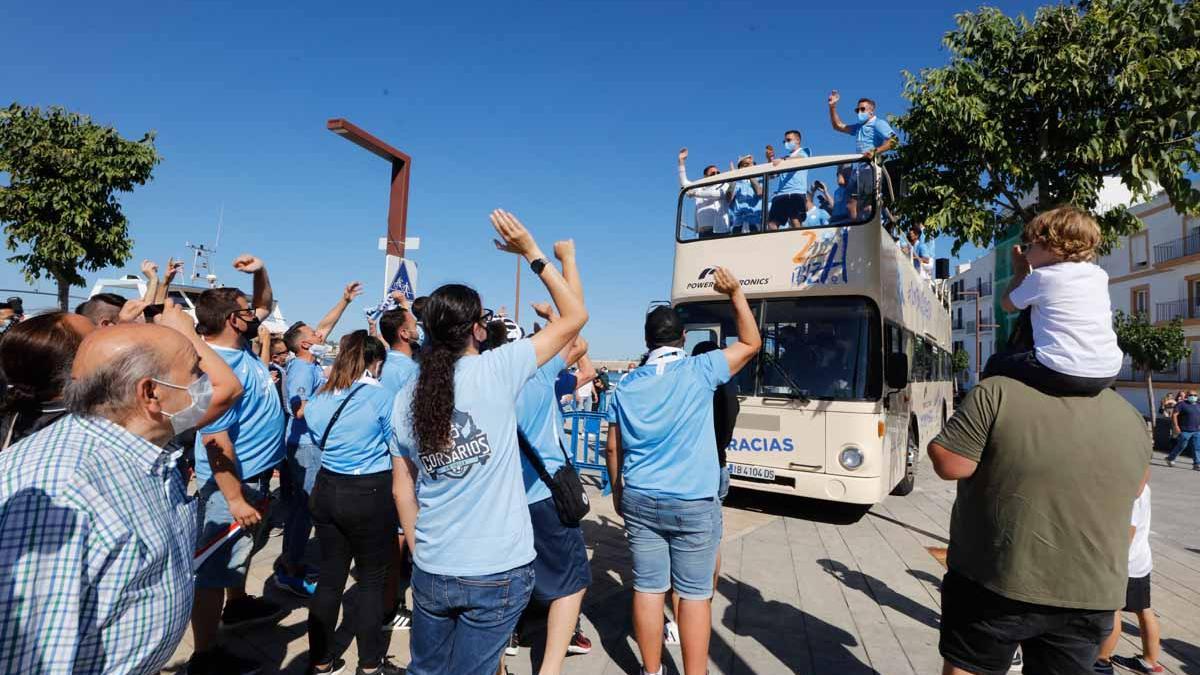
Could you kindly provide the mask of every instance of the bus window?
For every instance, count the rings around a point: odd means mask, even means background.
[[[881,389],[881,355],[877,310],[867,299],[853,297],[765,300],[763,323],[763,346],[759,395],[834,400],[870,400],[879,398]]]
[[[681,192],[677,214],[677,236],[680,241],[747,235],[773,230],[857,224],[873,219],[875,206],[875,168],[867,162],[853,163],[787,171],[776,170],[766,174],[691,187]]]
[[[725,301],[680,304],[676,308],[683,318],[685,326],[685,347],[689,355],[695,345],[704,340],[714,340],[723,348],[737,341],[737,332],[731,304]],[[742,396],[755,394],[757,363],[757,357],[731,379],[737,393]],[[751,310],[758,316],[762,304],[757,301],[750,301]]]

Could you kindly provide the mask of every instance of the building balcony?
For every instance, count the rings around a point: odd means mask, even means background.
[[[1200,231],[1194,231],[1186,236],[1162,244],[1158,244],[1153,247],[1155,264],[1160,264],[1168,261],[1193,255],[1200,254]]]
[[[976,328],[976,321],[972,320],[966,322],[965,330],[969,332],[975,332]]]
[[[993,285],[991,281],[987,282],[979,283],[976,288],[979,294],[980,298],[991,296],[993,291]]]
[[[1160,303],[1156,303],[1154,319],[1157,322],[1168,322],[1177,319],[1196,319],[1200,318],[1200,303],[1193,302],[1190,305],[1187,299],[1181,299]]]
[[[953,319],[952,322],[952,330],[962,330],[964,327],[964,323],[962,319]]]

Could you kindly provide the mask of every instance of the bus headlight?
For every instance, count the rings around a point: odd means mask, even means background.
[[[849,446],[841,451],[838,458],[839,462],[844,469],[854,471],[862,466],[864,459],[862,451],[858,448],[853,446]]]

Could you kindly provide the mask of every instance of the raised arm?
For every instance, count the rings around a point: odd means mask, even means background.
[[[258,320],[264,320],[269,316],[274,306],[273,291],[265,265],[261,259],[253,255],[243,254],[234,261],[233,266],[236,270],[253,275],[253,288],[252,307]]]
[[[840,96],[839,91],[835,90],[830,93],[828,99],[829,115],[832,128],[839,132],[846,133],[850,133],[848,126],[841,120],[836,109],[837,104],[840,100]]]
[[[1011,252],[1011,267],[1013,271],[1008,287],[1002,299],[1002,308],[1007,312],[1016,312],[1021,310],[1012,301],[1010,297],[1014,290],[1019,287],[1026,278],[1030,271],[1030,267],[1024,255],[1021,251],[1019,246],[1013,245]]]
[[[259,349],[259,358],[267,366],[271,366],[271,334],[266,325],[260,324],[258,329]]]
[[[588,319],[588,314],[581,297],[569,287],[566,280],[556,266],[547,262],[543,267],[539,276],[550,294],[560,318],[531,338],[534,347],[538,366],[543,365],[575,338]],[[530,263],[539,260],[545,260],[544,254],[532,236],[516,217],[506,211],[496,210],[491,215],[492,224],[502,239],[495,242],[498,249],[507,252],[520,254]]]
[[[761,349],[762,341],[756,321],[739,282],[726,268],[718,267],[715,272],[714,289],[730,298],[734,312],[735,323],[738,335],[738,341],[722,350],[727,360],[731,376],[739,372]]]
[[[172,256],[168,260],[166,273],[154,297],[154,304],[161,304],[165,303],[168,293],[170,285],[174,279],[183,270],[183,261],[174,259]]]
[[[322,340],[326,340],[352,301],[362,293],[362,284],[358,282],[351,282],[345,286],[343,293],[337,302],[318,323],[313,329]]]
[[[158,270],[157,264],[151,260],[147,259],[142,261],[141,266],[141,270],[147,281],[147,288],[142,298],[149,304],[155,304],[155,299],[157,295],[159,285]]]
[[[681,148],[678,154],[678,170],[680,186],[684,188],[688,187],[692,183],[688,179],[686,173],[686,160],[688,156],[688,152],[687,148]]]
[[[192,318],[179,306],[172,303],[165,306],[163,312],[155,319],[158,324],[174,329],[188,339],[199,356],[201,370],[208,376],[213,388],[212,400],[206,413],[197,425],[198,429],[215,421],[237,402],[243,392],[243,386],[230,366],[196,333]]]

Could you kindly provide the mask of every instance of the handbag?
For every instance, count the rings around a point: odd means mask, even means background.
[[[590,511],[590,504],[579,475],[562,445],[560,437],[558,441],[566,463],[557,470],[553,476],[549,475],[542,459],[529,443],[522,432],[518,428],[518,443],[521,451],[536,470],[540,478],[550,491],[559,518],[563,525],[570,527],[578,527],[580,522]]]
[[[323,434],[317,447],[323,452],[330,432],[348,403],[359,390],[366,385],[360,384],[351,390],[348,396],[346,397],[335,411]]]

